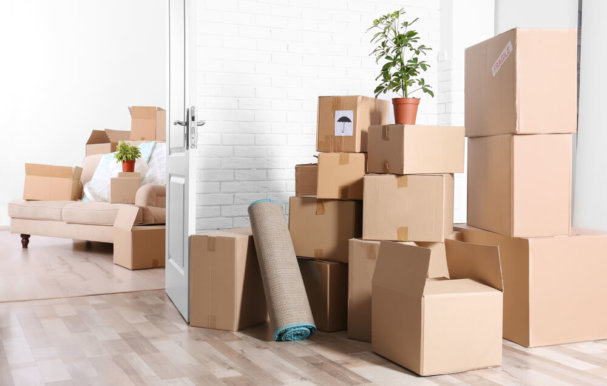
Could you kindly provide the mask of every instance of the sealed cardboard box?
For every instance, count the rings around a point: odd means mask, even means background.
[[[93,130],[88,139],[86,145],[86,156],[97,154],[103,154],[115,152],[117,144],[121,141],[128,141],[130,138],[130,131],[123,131],[106,129],[104,130]]]
[[[150,106],[133,106],[129,108],[131,116],[131,130],[130,139],[134,141],[142,140],[155,141],[165,141],[166,137],[166,111],[160,107]]]
[[[372,349],[380,355],[422,376],[459,372],[501,365],[502,349],[502,295],[503,288],[498,248],[494,246],[477,245],[451,240],[445,240],[447,261],[450,278],[428,278],[431,252],[426,248],[385,241],[381,243],[373,283],[372,306]]]
[[[380,242],[376,241],[356,239],[350,239],[349,244],[348,279],[348,338],[371,342],[371,316],[372,280],[375,268]],[[448,273],[444,243],[421,243],[406,242],[402,244],[416,245],[422,248],[428,248],[430,252],[430,262],[428,272],[428,277],[448,277]]]
[[[466,135],[470,137],[504,134],[528,134],[575,133],[577,124],[577,29],[550,30],[546,29],[512,29],[466,49],[465,56],[465,119]]]
[[[369,173],[417,174],[430,173],[453,173],[464,172],[465,133],[463,127],[443,126],[399,125],[378,125],[369,127],[368,164],[367,168]]]
[[[24,193],[23,198],[26,200],[45,200],[49,201],[62,200],[79,200],[81,193],[81,188],[80,177],[82,173],[82,168],[76,167],[57,166],[40,164],[33,164],[25,163],[25,176]]]
[[[296,196],[315,196],[317,191],[317,182],[318,164],[301,164],[295,166],[295,190]]]
[[[468,142],[468,187],[467,222],[473,226],[511,236],[526,237],[565,235],[569,233],[570,226],[572,162],[572,136],[568,134],[554,134],[550,135],[506,135],[486,137],[470,138]]]
[[[348,264],[298,258],[299,265],[315,324],[319,331],[331,332],[345,330],[347,325]]]
[[[111,179],[110,186],[110,203],[134,204],[137,191],[141,186],[141,180],[140,173],[128,172],[129,173],[120,172],[117,177]]]
[[[324,199],[344,199],[363,200],[363,179],[365,175],[366,167],[366,154],[362,153],[320,153],[318,159],[318,169],[317,192],[316,197]]]
[[[251,228],[242,228],[214,232],[203,235],[191,235],[190,240],[190,322],[191,326],[237,331],[266,321],[267,310],[263,286],[252,235]]]
[[[318,104],[317,152],[367,152],[368,128],[372,125],[388,124],[390,109],[390,101],[361,96],[320,96]]]
[[[390,174],[369,174],[364,177],[363,225],[363,238],[370,240],[414,241],[441,242],[452,232],[453,212],[453,175],[449,174],[421,175],[410,175],[398,176]]]
[[[113,263],[132,270],[139,269],[165,267],[165,225],[147,225],[135,226],[134,223],[140,209],[136,206],[124,205],[119,211],[114,223],[114,246]]]
[[[361,219],[362,213],[360,201],[321,200],[313,197],[291,197],[289,205],[289,229],[297,256],[348,263],[348,239],[361,236]]]
[[[461,234],[461,239],[465,242],[499,246],[504,282],[504,326],[503,337],[526,347],[530,347],[561,344],[584,341],[607,339],[607,311],[605,307],[607,296],[607,281],[604,276],[607,271],[607,233],[584,230],[573,228],[571,236],[564,236],[533,238],[513,238],[459,224],[456,228]]]

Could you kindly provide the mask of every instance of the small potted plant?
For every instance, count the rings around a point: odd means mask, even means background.
[[[122,166],[123,172],[134,172],[136,159],[141,158],[141,153],[140,149],[136,146],[130,145],[123,141],[118,144],[115,155],[116,162],[122,162]]]
[[[395,120],[396,124],[415,124],[419,99],[409,95],[421,90],[434,98],[433,90],[420,75],[430,67],[428,63],[419,58],[432,48],[418,43],[419,39],[418,32],[410,28],[419,18],[409,21],[404,20],[405,11],[402,9],[385,15],[373,21],[373,26],[367,30],[375,32],[371,40],[377,46],[369,55],[374,55],[378,64],[382,61],[381,73],[375,79],[381,81],[374,91],[376,97],[383,93],[391,92],[398,93],[403,97],[392,99],[394,108]]]

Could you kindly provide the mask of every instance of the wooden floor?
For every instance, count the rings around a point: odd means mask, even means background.
[[[39,236],[31,236],[29,249],[22,249],[19,235],[12,234],[5,230],[0,230],[0,302],[21,300],[53,298],[156,289],[164,289],[164,269],[155,269],[134,271],[112,264],[112,244],[76,242],[70,240]]]

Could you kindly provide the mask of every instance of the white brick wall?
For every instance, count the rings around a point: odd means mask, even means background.
[[[330,0],[286,1],[274,0],[205,0],[197,4],[197,47],[198,106],[201,118],[208,120],[200,136],[198,185],[197,229],[202,230],[248,225],[246,209],[249,203],[259,198],[272,198],[285,203],[294,190],[294,164],[314,161],[317,99],[319,95],[372,95],[379,67],[368,54],[372,50],[366,30],[377,16],[404,7],[409,18],[420,17],[417,27],[425,44],[434,48],[428,58],[431,67],[424,78],[441,94],[433,99],[424,95],[418,116],[418,124],[463,123],[463,93],[456,88],[463,84],[463,69],[458,69],[460,78],[450,83],[454,73],[447,63],[437,61],[441,47],[441,6],[445,1]],[[462,220],[462,214],[456,212],[456,219]]]

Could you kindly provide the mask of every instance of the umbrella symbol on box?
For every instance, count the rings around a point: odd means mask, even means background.
[[[351,119],[346,116],[342,116],[336,121],[342,123],[342,135],[345,131],[345,127],[346,123],[351,123],[352,121]]]

